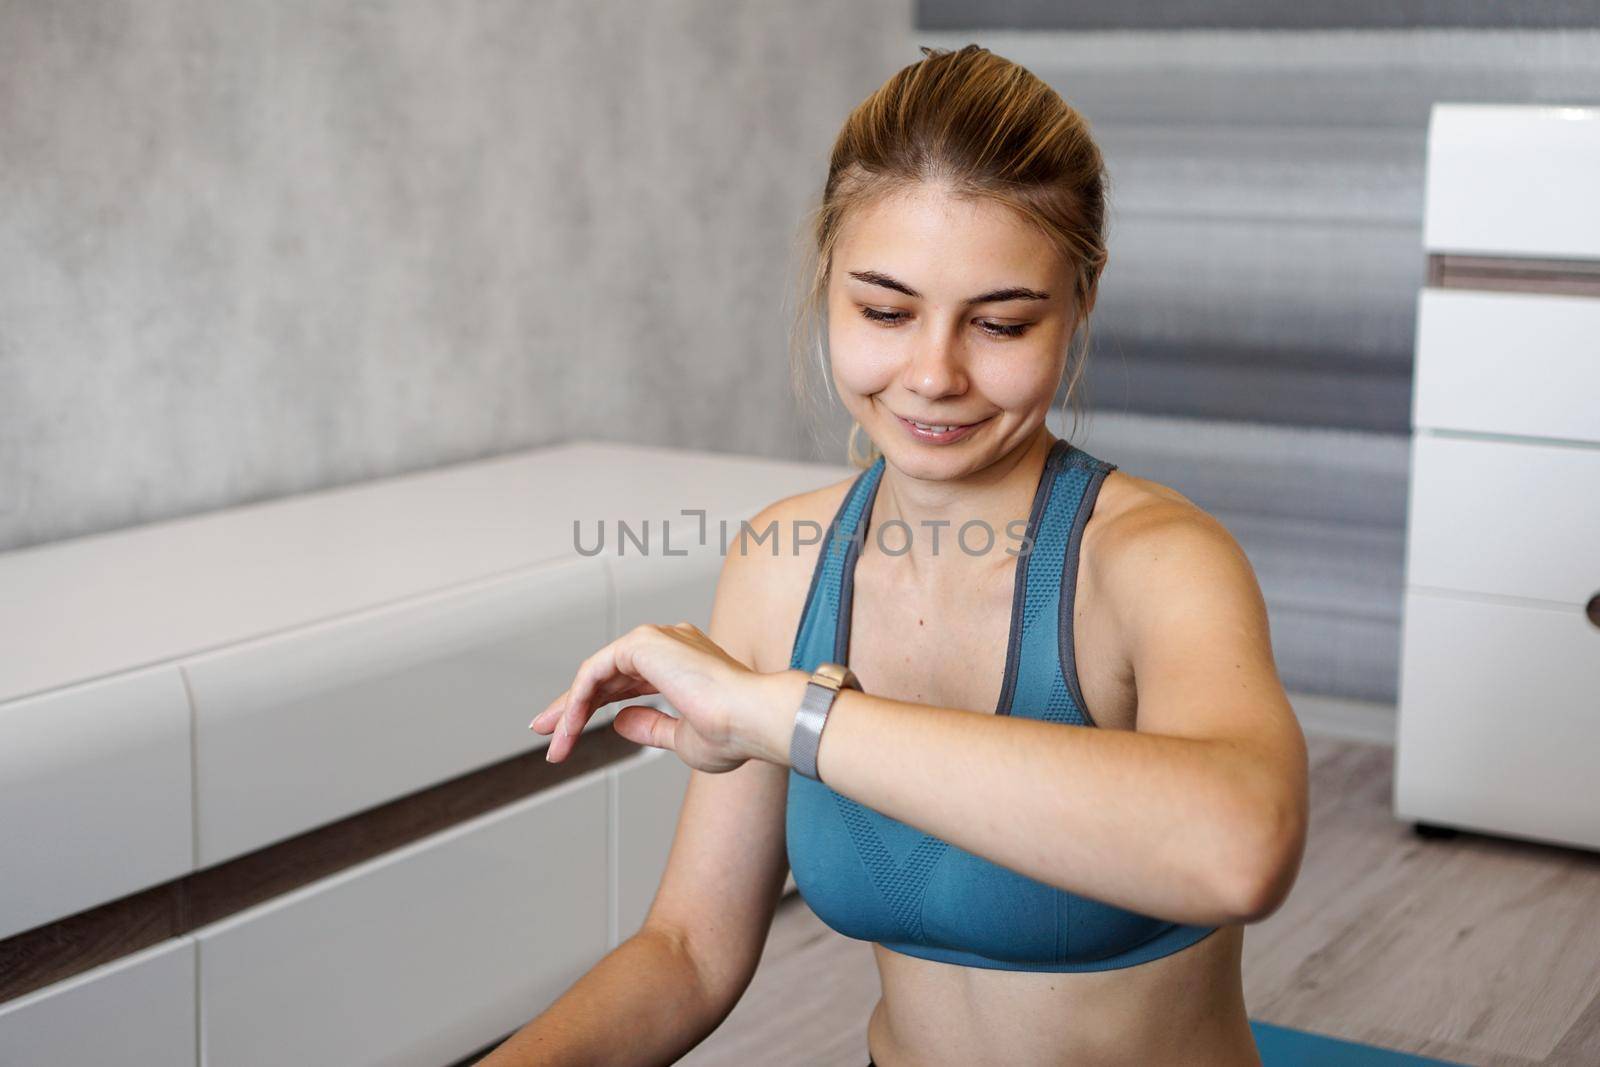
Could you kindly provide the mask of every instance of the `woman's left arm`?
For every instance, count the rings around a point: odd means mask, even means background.
[[[1081,727],[902,702],[847,689],[837,696],[817,752],[818,773],[831,788],[880,812],[1035,879],[1112,904],[1175,922],[1221,924],[1258,921],[1281,905],[1296,878],[1304,847],[1308,804],[1305,742],[1273,663],[1266,609],[1252,566],[1231,535],[1212,517],[1191,505],[1165,502],[1119,515],[1097,538],[1092,579],[1098,602],[1108,605],[1138,692],[1136,730]],[[794,669],[755,677],[768,696],[755,698],[744,718],[754,755],[786,765],[795,712],[809,675]]]

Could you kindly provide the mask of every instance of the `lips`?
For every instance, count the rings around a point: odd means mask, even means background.
[[[938,432],[964,428],[976,423],[957,423],[921,421],[901,416],[906,421],[923,430]]]
[[[924,443],[937,444],[949,444],[965,438],[974,428],[989,420],[985,419],[976,422],[955,424],[945,423],[924,423],[896,415],[895,417],[913,438]]]

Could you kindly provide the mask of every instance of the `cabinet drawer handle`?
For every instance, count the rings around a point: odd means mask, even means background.
[[[1585,612],[1590,622],[1599,629],[1600,627],[1600,592],[1598,592],[1589,599],[1586,605]]]

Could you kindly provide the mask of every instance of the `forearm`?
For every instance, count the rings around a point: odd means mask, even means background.
[[[907,703],[845,689],[838,698],[822,735],[816,763],[824,783],[845,796],[984,858],[1065,890],[1173,921],[1204,923],[1247,921],[1278,857],[1287,853],[1284,828],[1294,823],[1273,775],[1254,751],[1226,742],[1081,727]],[[774,675],[771,710],[757,748],[763,758],[787,761],[787,740],[807,675],[790,670]]]
[[[719,1025],[729,1009],[711,1001],[700,983],[693,960],[676,940],[647,928],[619,944],[546,1009],[479,1062],[476,1067],[597,1067],[669,1064],[679,1059]]]

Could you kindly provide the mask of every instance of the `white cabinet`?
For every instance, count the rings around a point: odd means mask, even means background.
[[[1414,421],[1415,426],[1497,435],[1516,435],[1600,444],[1600,298],[1569,294],[1424,288],[1419,296],[1415,362]]]
[[[1397,741],[1404,762],[1396,798],[1401,812],[1431,815],[1447,823],[1548,841],[1600,845],[1600,802],[1596,793],[1595,757],[1600,751],[1600,632],[1576,609],[1412,589],[1406,596],[1400,720]]]
[[[599,770],[476,818],[198,931],[202,1063],[214,1067],[281,1067],[286,1064],[395,1065],[442,1067],[507,1034],[540,1012],[607,951],[607,775]]]
[[[0,1005],[0,1063],[7,1067],[73,1067],[108,1064],[124,1067],[192,1067],[196,1064],[195,1025],[195,964],[192,938],[173,939]]]
[[[642,922],[664,870],[690,770],[670,752],[648,749],[305,884],[352,859],[337,852],[368,823],[285,846],[295,836],[549,744],[526,723],[569,685],[584,658],[640,622],[709,624],[724,534],[768,502],[849,476],[845,468],[597,442],[578,442],[0,555],[0,939],[15,936],[16,990],[63,944],[104,931],[84,910],[119,899],[118,924],[183,936],[0,1004],[0,1065],[447,1064],[522,1026]],[[654,529],[649,551],[582,555],[598,519]],[[462,795],[501,787],[530,768],[521,762],[460,784]],[[623,701],[599,708],[588,729],[603,731]],[[188,882],[126,901],[131,894],[181,877]]]
[[[192,866],[190,712],[179,670],[168,666],[87,683],[0,705],[0,939],[186,873]]]
[[[1515,258],[1594,259],[1600,249],[1600,197],[1594,195],[1600,170],[1600,109],[1591,106],[1458,104],[1438,104],[1432,108],[1427,146],[1424,213],[1424,245],[1429,250]]]
[[[196,789],[198,866],[212,864],[548,742],[526,728],[530,717],[569,684],[580,661],[608,641],[606,569],[596,560],[581,559],[538,567],[519,575],[310,627],[184,662],[195,706]]]
[[[1600,611],[1587,611],[1600,585],[1600,295],[1426,287],[1419,296],[1413,437],[1394,802],[1400,818],[1600,849],[1600,802],[1593,786],[1600,743]],[[1436,256],[1469,256],[1478,277],[1525,290],[1556,278],[1579,290],[1600,270],[1600,108],[1435,106],[1430,132],[1426,245]],[[1496,202],[1516,210],[1484,210]]]
[[[1412,484],[1409,514],[1407,581],[1412,586],[1527,598],[1580,609],[1600,588],[1600,448],[1418,433],[1413,440]]]
[[[669,625],[686,620],[704,629],[708,625],[723,556],[717,551],[714,540],[710,547],[693,547],[683,556],[655,554],[649,556],[625,555],[609,559],[617,597],[617,622],[620,633],[647,622]]]

